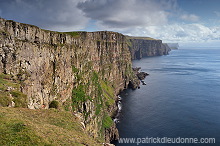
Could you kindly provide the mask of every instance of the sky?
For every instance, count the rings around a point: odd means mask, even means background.
[[[220,0],[0,0],[0,17],[7,19],[29,24],[35,25],[41,28],[49,30],[58,31],[99,31],[103,30],[119,32],[126,35],[151,37],[163,40],[163,42],[171,42],[176,43],[177,41],[180,45],[187,46],[220,46]]]

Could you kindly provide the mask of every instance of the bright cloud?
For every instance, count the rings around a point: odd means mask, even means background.
[[[160,26],[156,26],[140,27],[128,32],[127,30],[123,30],[125,31],[123,33],[131,35],[140,36],[150,36],[158,39],[162,39],[165,42],[185,42],[183,43],[190,42],[201,42],[216,41],[220,40],[220,27],[214,27],[210,28],[203,25],[201,24],[195,23],[193,24],[176,24]]]
[[[195,22],[199,20],[199,16],[197,16],[193,14],[185,14],[180,17],[182,20]]]

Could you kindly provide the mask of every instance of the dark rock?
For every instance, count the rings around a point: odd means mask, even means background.
[[[142,80],[141,79],[142,85],[146,85],[146,83]]]
[[[140,87],[140,82],[138,78],[132,80],[130,80],[128,86],[130,88],[134,90]]]
[[[141,68],[142,67],[134,67],[136,68],[132,68],[134,72],[138,72]]]
[[[129,88],[135,89],[138,88],[139,90],[140,86],[140,80],[144,86],[145,85],[147,84],[143,81],[141,80],[144,80],[146,76],[150,75],[149,74],[145,72],[139,72],[141,68],[142,67],[134,67],[136,68],[132,68],[135,75],[136,75],[135,78],[132,78],[134,79],[129,81],[129,86],[128,84]]]
[[[145,72],[139,72],[138,71],[137,76],[140,80],[144,80],[146,76],[150,75],[149,74]]]
[[[119,133],[117,127],[116,129],[116,125],[117,124],[113,123],[113,126],[109,127],[111,128],[105,129],[105,141],[108,142],[114,141],[119,139]]]

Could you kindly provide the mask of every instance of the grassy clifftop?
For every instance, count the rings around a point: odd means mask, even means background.
[[[135,36],[137,37],[133,36],[126,36],[127,39],[136,39],[149,40],[159,40],[154,38],[148,37],[139,37]]]
[[[47,145],[89,145],[93,146],[98,145],[102,145],[96,141],[85,133],[82,126],[79,122],[76,117],[71,114],[71,112],[56,110],[58,109],[40,110],[33,110],[21,108],[8,108],[2,107],[0,110],[0,145]]]

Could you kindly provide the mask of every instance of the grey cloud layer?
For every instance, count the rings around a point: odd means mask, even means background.
[[[165,24],[167,21],[169,13],[165,9],[170,9],[175,7],[175,1],[166,0],[160,1],[162,0],[86,0],[88,1],[78,3],[78,6],[85,14],[86,17],[96,20],[101,24],[110,27],[118,27],[122,28],[127,27],[139,26],[158,25]]]
[[[7,19],[11,19],[22,22],[27,23],[33,24],[46,29],[51,29],[60,31],[64,30],[63,31],[71,29],[75,30],[84,28],[88,21],[88,18],[84,17],[81,11],[75,7],[80,0],[0,0],[0,8],[1,16]]]
[[[43,28],[61,31],[70,30],[84,29],[88,24],[89,20],[97,21],[97,23],[100,27],[117,28],[121,28],[142,26],[157,25],[166,24],[168,20],[169,12],[165,10],[172,9],[175,7],[175,0],[83,0],[20,0],[0,0],[0,15],[7,19],[11,19],[22,22],[27,23],[33,24]]]
[[[201,22],[200,17],[194,14],[192,14],[181,9],[177,4],[178,0],[0,0],[0,16],[7,19],[12,19],[21,22],[36,25],[42,28],[57,31],[65,31],[88,30],[94,31],[99,30],[106,30],[115,31],[130,35],[141,36],[148,36],[167,41],[187,42],[191,41],[195,41],[199,42],[212,40],[213,41],[219,41],[220,31],[219,25],[209,26]],[[220,11],[213,11],[214,16],[219,17]],[[219,20],[215,22],[219,24]]]

